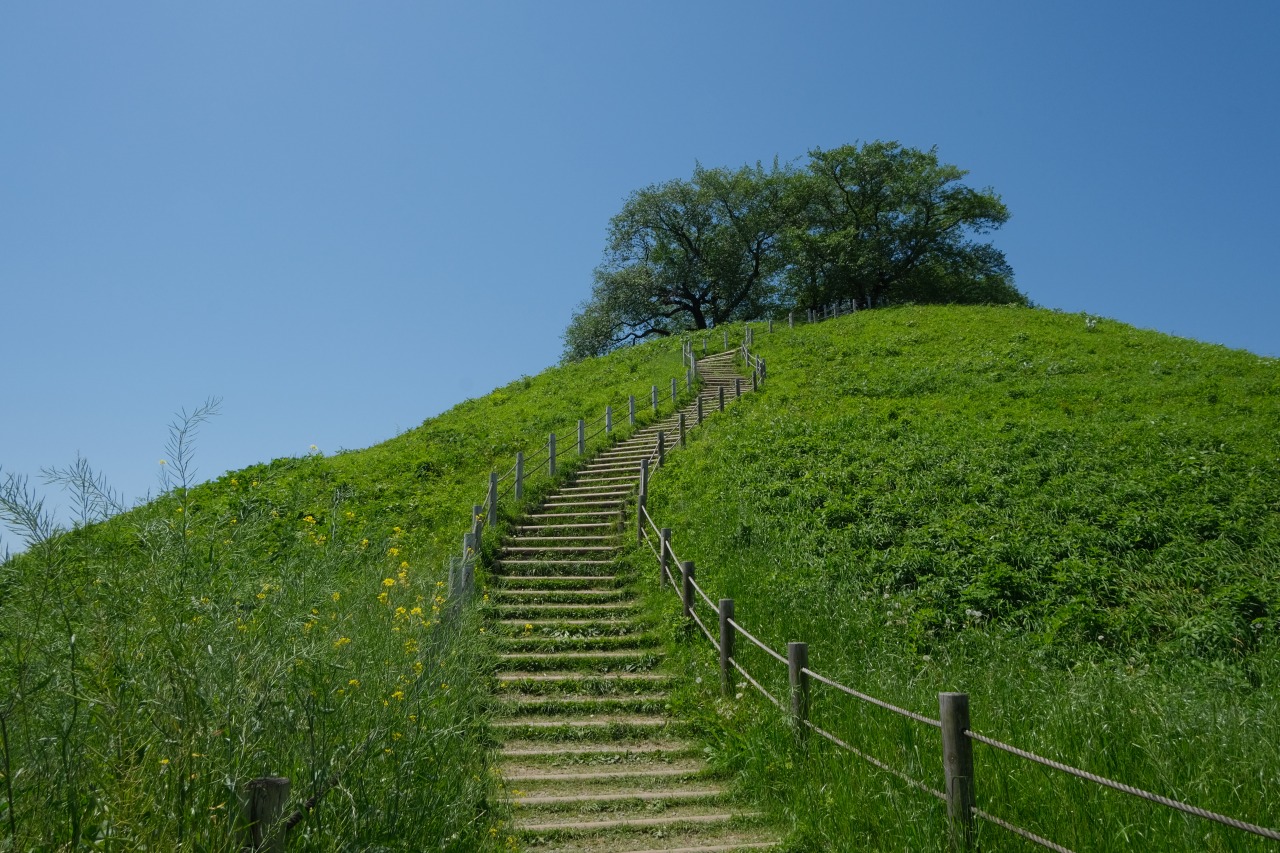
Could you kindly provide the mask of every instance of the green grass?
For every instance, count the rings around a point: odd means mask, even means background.
[[[739,621],[781,651],[787,641],[807,641],[812,667],[849,686],[934,717],[940,690],[970,693],[973,729],[1092,771],[1264,825],[1280,826],[1280,711],[1277,658],[1280,606],[1280,361],[1134,329],[1112,321],[1028,309],[902,308],[869,312],[770,335],[757,326],[757,349],[769,366],[767,389],[709,422],[653,481],[650,509],[712,596],[735,597]],[[739,678],[740,700],[714,700],[715,662],[706,643],[689,645],[687,665],[704,680],[685,700],[685,712],[700,717],[719,760],[796,827],[795,848],[931,850],[946,847],[942,804],[870,766],[818,742],[797,753],[780,715],[766,712]],[[977,745],[979,807],[1075,849],[1270,850],[1268,843],[1065,777]],[[937,732],[815,686],[814,720],[865,751],[936,788],[943,787]],[[742,660],[777,694],[786,698],[786,669],[740,642]],[[1029,844],[984,824],[983,849],[1030,849]]]
[[[643,413],[650,386],[682,374],[679,344],[673,341],[628,350],[604,359],[549,370],[465,403],[390,441],[364,451],[275,460],[187,489],[175,488],[154,501],[108,520],[42,539],[0,569],[0,850],[67,849],[95,846],[110,850],[236,850],[237,797],[244,781],[269,774],[291,778],[294,807],[322,795],[290,837],[293,850],[402,849],[480,850],[507,845],[488,762],[485,723],[491,646],[474,611],[447,620],[442,598],[446,559],[456,556],[474,504],[482,502],[489,470],[509,466],[516,450],[538,447],[551,429],[561,431],[562,471],[573,467],[573,424],[615,405],[615,423],[626,424],[625,395],[636,393]],[[8,488],[4,515],[34,507],[28,496]],[[550,477],[531,476],[532,494],[549,489]]]

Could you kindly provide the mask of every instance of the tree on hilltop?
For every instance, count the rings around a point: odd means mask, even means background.
[[[605,259],[596,270],[592,295],[573,316],[564,334],[566,360],[601,354],[625,344],[734,321],[760,319],[786,307],[817,307],[838,300],[851,300],[864,308],[900,302],[1027,302],[1012,284],[1012,271],[1000,250],[974,237],[997,229],[1010,213],[992,189],[975,190],[960,182],[967,172],[939,161],[935,152],[905,148],[893,141],[811,151],[806,169],[758,163],[735,170],[697,166],[691,180],[674,180],[635,191],[610,221]]]

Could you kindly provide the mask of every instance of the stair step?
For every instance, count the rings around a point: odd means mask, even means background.
[[[511,804],[517,806],[552,805],[580,803],[584,805],[607,802],[692,800],[716,798],[724,795],[723,789],[708,788],[706,789],[689,789],[652,792],[632,792],[562,795],[522,796],[510,799]]]

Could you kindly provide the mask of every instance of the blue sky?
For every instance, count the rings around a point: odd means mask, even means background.
[[[83,454],[131,499],[153,488],[171,414],[216,394],[224,412],[203,431],[196,457],[204,476],[281,456],[369,446],[465,399],[556,362],[569,314],[588,294],[609,219],[631,190],[709,166],[802,157],[808,149],[883,138],[930,148],[1003,196],[1014,217],[994,238],[1013,264],[1019,285],[1038,305],[1110,316],[1144,327],[1280,357],[1275,251],[1280,229],[1277,169],[1280,8],[1276,3],[798,2],[139,3],[7,3],[0,13],[0,467],[28,475]]]

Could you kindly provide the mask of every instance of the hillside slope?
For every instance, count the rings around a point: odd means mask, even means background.
[[[97,843],[116,849],[239,849],[233,828],[243,784],[256,776],[281,775],[292,779],[291,809],[317,801],[291,835],[291,850],[418,849],[476,850],[499,845],[483,734],[487,640],[473,615],[442,623],[444,561],[455,555],[492,468],[510,466],[516,449],[536,449],[553,429],[562,432],[562,469],[572,468],[572,436],[578,417],[597,418],[612,403],[623,426],[628,393],[647,401],[650,388],[683,374],[679,343],[674,341],[630,349],[589,363],[558,367],[469,401],[390,441],[364,451],[275,460],[187,489],[177,487],[146,506],[34,545],[0,567],[0,849],[68,848]],[[199,450],[188,442],[185,458],[166,460],[176,470]],[[6,515],[23,514],[10,493]]]
[[[963,690],[973,695],[975,727],[1078,764],[1265,824],[1280,824],[1280,754],[1276,748],[1280,602],[1280,361],[1134,329],[1111,321],[1030,309],[909,307],[856,314],[813,326],[756,335],[769,369],[767,388],[694,436],[694,447],[655,479],[649,505],[712,596],[734,597],[739,621],[778,649],[791,640],[808,641],[812,666],[858,689],[936,716],[938,691]],[[944,837],[938,805],[869,768],[820,763],[796,773],[783,735],[744,701],[723,712],[742,724],[725,735],[722,759],[777,796],[776,806],[797,815],[807,843],[843,849],[931,849]],[[999,812],[1076,849],[1107,849],[1118,842],[1189,849],[1253,849],[1192,820],[1081,791],[1077,786],[983,756],[989,796],[1002,778]],[[932,747],[904,734],[897,721],[851,710],[820,690],[814,713],[880,758],[927,779],[938,770]],[[785,694],[786,672],[762,657],[751,666]],[[710,660],[694,652],[691,665],[707,667],[705,683],[716,683]]]

